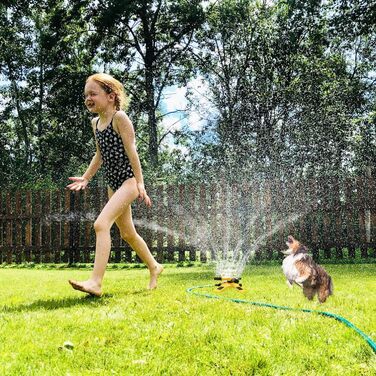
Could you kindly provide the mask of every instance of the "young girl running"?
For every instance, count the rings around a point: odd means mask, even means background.
[[[163,270],[162,265],[156,262],[144,240],[137,234],[132,219],[131,204],[138,196],[147,206],[151,206],[151,201],[145,190],[139,157],[136,149],[134,129],[132,124],[125,112],[121,110],[125,103],[125,92],[122,84],[111,76],[107,74],[99,73],[91,76],[87,79],[85,87],[85,104],[90,112],[99,115],[91,121],[96,143],[96,152],[86,172],[80,177],[69,177],[73,182],[66,187],[72,190],[77,191],[86,188],[89,181],[103,164],[105,171],[105,176],[108,187],[108,194],[109,200],[99,215],[94,224],[96,235],[96,249],[94,267],[90,280],[80,282],[73,280],[68,281],[74,289],[96,296],[102,296],[102,283],[111,248],[110,230],[114,222],[118,226],[121,236],[131,247],[148,267],[150,274],[149,290],[156,288],[158,276]]]

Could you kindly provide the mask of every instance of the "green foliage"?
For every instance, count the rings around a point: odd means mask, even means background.
[[[200,1],[193,1],[177,0],[171,1],[161,0],[159,1],[135,1],[128,3],[121,1],[105,1],[92,6],[92,11],[95,16],[93,24],[95,32],[104,34],[104,39],[98,54],[99,61],[109,67],[111,72],[118,71],[121,79],[125,84],[126,90],[131,96],[130,112],[135,123],[136,129],[140,129],[144,122],[139,122],[139,117],[146,116],[146,131],[143,139],[147,146],[148,164],[154,169],[158,168],[158,162],[162,136],[159,137],[160,123],[155,115],[160,107],[163,90],[169,85],[186,83],[191,74],[189,57],[185,53],[191,41],[193,32],[202,22],[203,16]]]
[[[203,145],[200,153],[193,155],[194,165],[206,174],[209,168],[213,176],[226,175],[231,180],[253,175],[278,178],[332,176],[343,176],[351,172],[353,145],[349,136],[354,130],[353,120],[369,113],[369,98],[373,97],[374,89],[369,86],[364,76],[370,67],[358,61],[368,43],[359,41],[355,67],[351,67],[353,57],[348,55],[349,47],[342,47],[343,39],[333,35],[332,24],[338,21],[331,4],[323,5],[319,2],[278,2],[269,6],[263,3],[228,0],[218,3],[210,9],[206,28],[199,31],[199,49],[193,52],[201,72],[209,86],[209,95],[217,115],[211,128],[216,137]],[[371,37],[370,32],[363,39]]]
[[[12,33],[6,33],[10,49],[4,49],[0,58],[4,63],[2,73],[6,78],[3,89],[5,100],[1,118],[2,126],[7,128],[8,132],[14,136],[9,138],[7,144],[9,152],[8,164],[10,172],[7,178],[2,181],[2,185],[11,188],[14,184],[18,187],[41,186],[49,186],[59,184],[72,160],[76,157],[82,162],[88,160],[88,152],[93,150],[93,142],[89,143],[92,134],[83,128],[89,128],[88,116],[84,112],[82,93],[85,78],[91,71],[91,56],[83,53],[86,42],[84,37],[79,38],[83,30],[81,14],[76,12],[76,5],[71,6],[62,1],[58,2],[43,1],[36,3],[30,3],[19,9],[15,7],[4,8],[2,14],[4,21],[10,22]],[[77,19],[72,19],[73,12]],[[46,181],[39,184],[40,179]]]
[[[63,186],[69,176],[85,169],[95,149],[90,124],[90,117],[83,106],[82,93],[86,77],[95,71],[105,71],[113,74],[124,83],[131,99],[129,113],[137,132],[137,143],[147,180],[172,182],[215,179],[221,175],[233,180],[241,177],[264,176],[285,179],[292,177],[342,176],[365,174],[375,176],[376,135],[375,128],[375,92],[374,77],[376,56],[374,31],[376,10],[375,2],[332,0],[327,2],[282,0],[273,2],[236,0],[209,2],[178,0],[158,0],[125,2],[120,0],[95,2],[83,0],[73,2],[44,0],[34,1],[3,2],[0,6],[0,187]],[[185,86],[195,77],[201,77],[209,89],[204,95],[207,105],[189,89],[188,94],[191,104],[185,115],[198,111],[207,122],[202,130],[194,132],[184,126],[178,131],[163,130],[162,121],[165,114],[161,111],[164,91],[170,85]]]

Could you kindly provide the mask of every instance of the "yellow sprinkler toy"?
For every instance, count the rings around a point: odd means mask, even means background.
[[[234,278],[218,277],[213,278],[216,280],[220,280],[221,282],[214,285],[218,287],[214,290],[217,292],[221,292],[228,288],[234,288],[242,293],[244,290],[241,283],[239,283],[240,279],[241,278]]]

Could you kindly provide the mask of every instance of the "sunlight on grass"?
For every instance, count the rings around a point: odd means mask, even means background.
[[[0,328],[1,332],[0,353],[0,375],[232,375],[374,375],[376,370],[376,356],[364,340],[352,330],[332,319],[313,314],[283,311],[193,296],[185,292],[188,287],[213,283],[213,270],[208,266],[185,268],[167,266],[156,291],[147,291],[148,271],[144,269],[120,270],[109,270],[106,276],[105,293],[102,299],[87,297],[71,289],[67,283],[68,278],[87,278],[89,270],[50,270],[0,269]],[[335,295],[323,305],[305,300],[299,288],[288,290],[279,266],[252,266],[246,270],[242,281],[246,292],[226,291],[223,296],[287,306],[322,310],[338,314],[346,318],[376,341],[376,296],[375,281],[376,265],[327,265],[327,269],[334,279]],[[213,288],[205,288],[205,292],[212,292]]]

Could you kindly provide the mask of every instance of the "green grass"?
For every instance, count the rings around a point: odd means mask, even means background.
[[[213,269],[208,266],[181,267],[167,266],[161,280],[159,288],[151,292],[145,290],[148,280],[148,273],[146,269],[108,270],[105,282],[105,295],[100,299],[86,297],[71,289],[66,282],[68,278],[86,279],[90,270],[72,269],[0,269],[0,375],[234,375],[376,375],[376,356],[366,342],[356,333],[336,320],[313,314],[284,311],[198,297],[186,293],[187,287],[213,283]],[[224,292],[225,296],[294,307],[325,310],[345,317],[376,341],[376,264],[362,265],[326,265],[334,280],[335,294],[323,305],[305,300],[299,288],[288,290],[280,266],[250,266],[243,276],[244,294],[233,291]],[[63,346],[67,340],[74,345],[72,351]],[[212,292],[210,287],[202,291]]]

